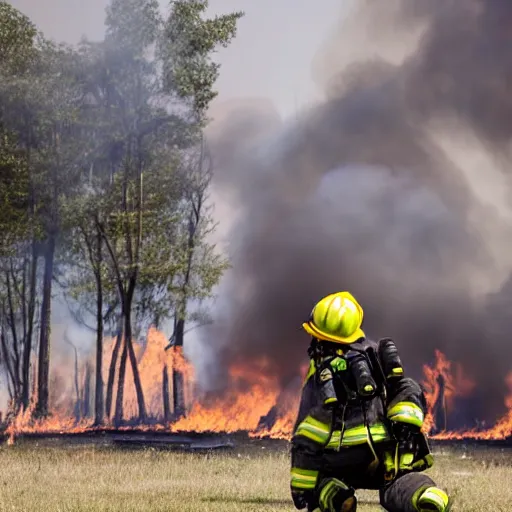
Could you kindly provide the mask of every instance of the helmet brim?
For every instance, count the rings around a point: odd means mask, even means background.
[[[328,334],[321,331],[316,328],[311,322],[307,322],[302,324],[303,329],[309,334],[314,337],[320,340],[325,341],[343,344],[350,344],[355,342],[360,339],[365,337],[365,334],[361,328],[358,328],[351,336],[347,337],[341,337]]]

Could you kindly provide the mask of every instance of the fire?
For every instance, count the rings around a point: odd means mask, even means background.
[[[221,398],[210,401],[206,399],[195,403],[186,417],[180,420],[172,426],[172,430],[179,431],[194,431],[201,432],[210,431],[233,432],[241,430],[254,430],[258,425],[260,418],[268,412],[275,402],[278,394],[278,388],[272,378],[265,378],[259,382],[252,384],[248,390],[240,392],[229,391]],[[235,386],[239,383],[236,376],[233,381]]]
[[[495,439],[504,439],[512,436],[512,372],[509,373],[506,379],[506,384],[509,390],[505,399],[506,413],[492,428],[486,430],[472,429],[461,431],[449,431],[444,428],[436,428],[439,422],[438,417],[440,413],[444,415],[443,427],[446,427],[446,417],[455,406],[456,398],[470,396],[476,384],[464,374],[461,364],[450,362],[443,353],[436,349],[435,354],[436,363],[432,368],[427,365],[423,367],[425,378],[423,384],[428,406],[428,412],[426,420],[425,431],[433,434],[432,439],[480,439],[484,440]]]
[[[267,436],[277,438],[289,438],[298,408],[298,401],[300,397],[300,389],[293,389],[293,393],[289,391],[281,391],[278,378],[271,370],[271,366],[267,360],[263,359],[248,364],[236,364],[229,371],[229,389],[219,398],[211,400],[207,397],[194,403],[188,415],[170,427],[175,431],[192,431],[203,432],[207,431],[226,432],[247,431],[253,437]]]
[[[295,389],[291,392],[282,392],[278,378],[272,370],[268,361],[262,360],[236,364],[230,368],[227,391],[216,397],[207,394],[200,395],[195,388],[195,376],[193,367],[183,354],[182,347],[172,347],[168,350],[164,350],[168,342],[164,334],[154,329],[150,329],[144,347],[137,346],[135,351],[138,359],[138,370],[143,387],[146,409],[152,425],[136,426],[142,428],[173,431],[224,432],[246,431],[258,436],[260,431],[265,435],[286,439],[291,431],[300,395],[300,389]],[[67,385],[57,369],[54,373],[55,392],[52,396],[52,416],[40,421],[33,419],[33,405],[13,418],[8,427],[8,432],[12,440],[17,434],[38,432],[57,433],[73,433],[92,429],[92,418],[78,420],[72,411],[76,408],[73,385]],[[175,392],[175,374],[179,374],[183,383],[183,390],[186,414],[176,421],[164,421],[164,372],[166,368],[168,377],[168,394],[172,397]],[[138,408],[132,370],[128,363],[126,370],[126,377],[123,401],[125,421],[136,420]],[[109,374],[110,358],[116,339],[106,339],[104,344],[103,379],[107,384]],[[260,425],[260,420],[274,407],[278,411],[272,425]],[[114,404],[117,391],[118,368],[113,388]],[[83,383],[85,371],[82,367],[76,378]],[[115,428],[110,418],[104,428]],[[170,403],[170,409],[174,412],[174,404]]]
[[[425,377],[423,384],[428,407],[428,412],[425,422],[424,428],[426,432],[432,432],[436,425],[436,417],[441,413],[445,416],[441,430],[446,431],[446,417],[449,411],[453,407],[456,397],[466,397],[471,393],[476,385],[472,380],[465,376],[462,366],[458,363],[451,363],[441,351],[435,350],[435,363],[434,368],[424,364],[423,370]]]
[[[135,344],[137,366],[142,384],[148,422],[142,426],[137,423],[137,429],[228,433],[243,431],[254,437],[290,438],[298,411],[301,386],[309,365],[301,368],[300,376],[283,389],[275,366],[265,359],[238,362],[229,368],[225,390],[215,394],[201,392],[196,385],[194,368],[186,358],[181,347],[169,347],[165,335],[155,329],[150,329],[144,344]],[[485,439],[502,439],[512,435],[512,371],[506,380],[509,392],[505,402],[508,412],[489,430],[448,431],[447,426],[451,411],[456,410],[458,398],[471,396],[476,383],[466,375],[461,363],[449,361],[441,351],[435,351],[435,364],[423,366],[425,392],[428,408],[425,431],[437,439],[460,438]],[[71,380],[66,380],[56,367],[52,376],[54,384],[51,397],[52,414],[44,420],[33,420],[34,399],[29,408],[11,417],[7,431],[11,443],[19,433],[75,433],[93,429],[94,371],[92,358],[82,363]],[[123,400],[125,425],[113,425],[114,407],[102,428],[132,429],[138,417],[138,405],[131,367],[128,363]],[[116,339],[105,339],[103,379],[107,387],[111,355]],[[114,406],[116,400],[118,373],[117,367],[112,394]],[[184,411],[178,410],[177,395],[182,397]]]
[[[506,376],[506,384],[508,388],[508,393],[504,401],[507,411],[503,417],[499,419],[495,425],[491,428],[486,430],[481,430],[473,429],[461,432],[444,432],[432,437],[439,439],[479,439],[483,440],[500,439],[505,439],[512,436],[512,371]]]

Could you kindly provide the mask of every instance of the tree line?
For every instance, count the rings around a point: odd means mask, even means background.
[[[206,19],[207,0],[173,0],[166,15],[161,14],[157,0],[111,0],[106,12],[104,40],[97,42],[85,40],[73,47],[48,40],[24,14],[0,0],[0,362],[7,378],[11,414],[16,415],[34,403],[34,416],[40,418],[49,415],[49,381],[52,300],[57,290],[64,295],[73,317],[96,333],[94,415],[96,425],[112,417],[117,424],[123,420],[123,396],[127,365],[131,367],[137,396],[138,420],[145,421],[147,413],[133,344],[143,325],[174,322],[173,344],[182,345],[185,323],[199,320],[188,304],[209,297],[228,264],[207,240],[214,227],[208,200],[213,165],[203,133],[207,121],[208,106],[215,97],[219,65],[212,60],[213,51],[234,39],[240,11]],[[105,333],[116,334],[106,382],[102,382]],[[30,367],[36,354],[36,368]]]

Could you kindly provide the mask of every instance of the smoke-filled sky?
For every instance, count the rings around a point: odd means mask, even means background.
[[[365,308],[365,328],[370,337],[394,336],[408,369],[419,378],[423,363],[432,361],[435,347],[464,364],[466,371],[478,381],[473,415],[492,420],[503,409],[504,377],[511,368],[509,293],[500,289],[510,274],[510,139],[512,135],[512,50],[509,27],[512,20],[512,4],[500,0],[434,1],[411,0],[378,2],[363,0],[340,22],[337,32],[318,47],[311,68],[322,99],[294,121],[283,122],[272,104],[249,102],[237,104],[210,128],[217,165],[217,186],[220,196],[232,202],[232,225],[229,237],[233,268],[221,287],[216,326],[206,336],[219,353],[221,374],[232,360],[266,356],[286,382],[304,360],[308,339],[299,329],[317,299],[336,290],[350,289]]]
[[[512,135],[512,48],[510,38],[512,4],[499,0],[401,0],[342,2],[331,0],[300,2],[292,0],[211,0],[211,12],[247,11],[232,47],[219,53],[221,76],[209,134],[216,164],[216,212],[233,267],[221,284],[215,309],[215,325],[201,336],[208,369],[215,367],[219,378],[234,360],[266,357],[286,384],[305,360],[308,337],[299,329],[315,302],[323,295],[346,288],[354,293],[365,310],[365,330],[373,338],[391,335],[396,339],[407,369],[419,378],[422,364],[432,361],[435,347],[444,351],[450,359],[461,361],[478,383],[473,415],[491,420],[503,409],[504,377],[512,368],[509,343],[511,284],[505,285],[511,273],[510,139]],[[105,1],[17,0],[12,3],[34,19],[48,35],[75,43],[83,32],[93,39],[101,37]]]

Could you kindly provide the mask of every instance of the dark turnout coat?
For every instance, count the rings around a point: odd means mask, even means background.
[[[432,459],[425,436],[420,432],[427,409],[424,393],[416,381],[405,375],[396,346],[391,339],[387,338],[376,342],[364,339],[346,346],[313,340],[310,350],[311,363],[302,391],[301,400],[291,445],[291,486],[293,491],[313,492],[323,477],[334,476],[354,488],[382,489],[405,473],[422,471],[432,465]]]

